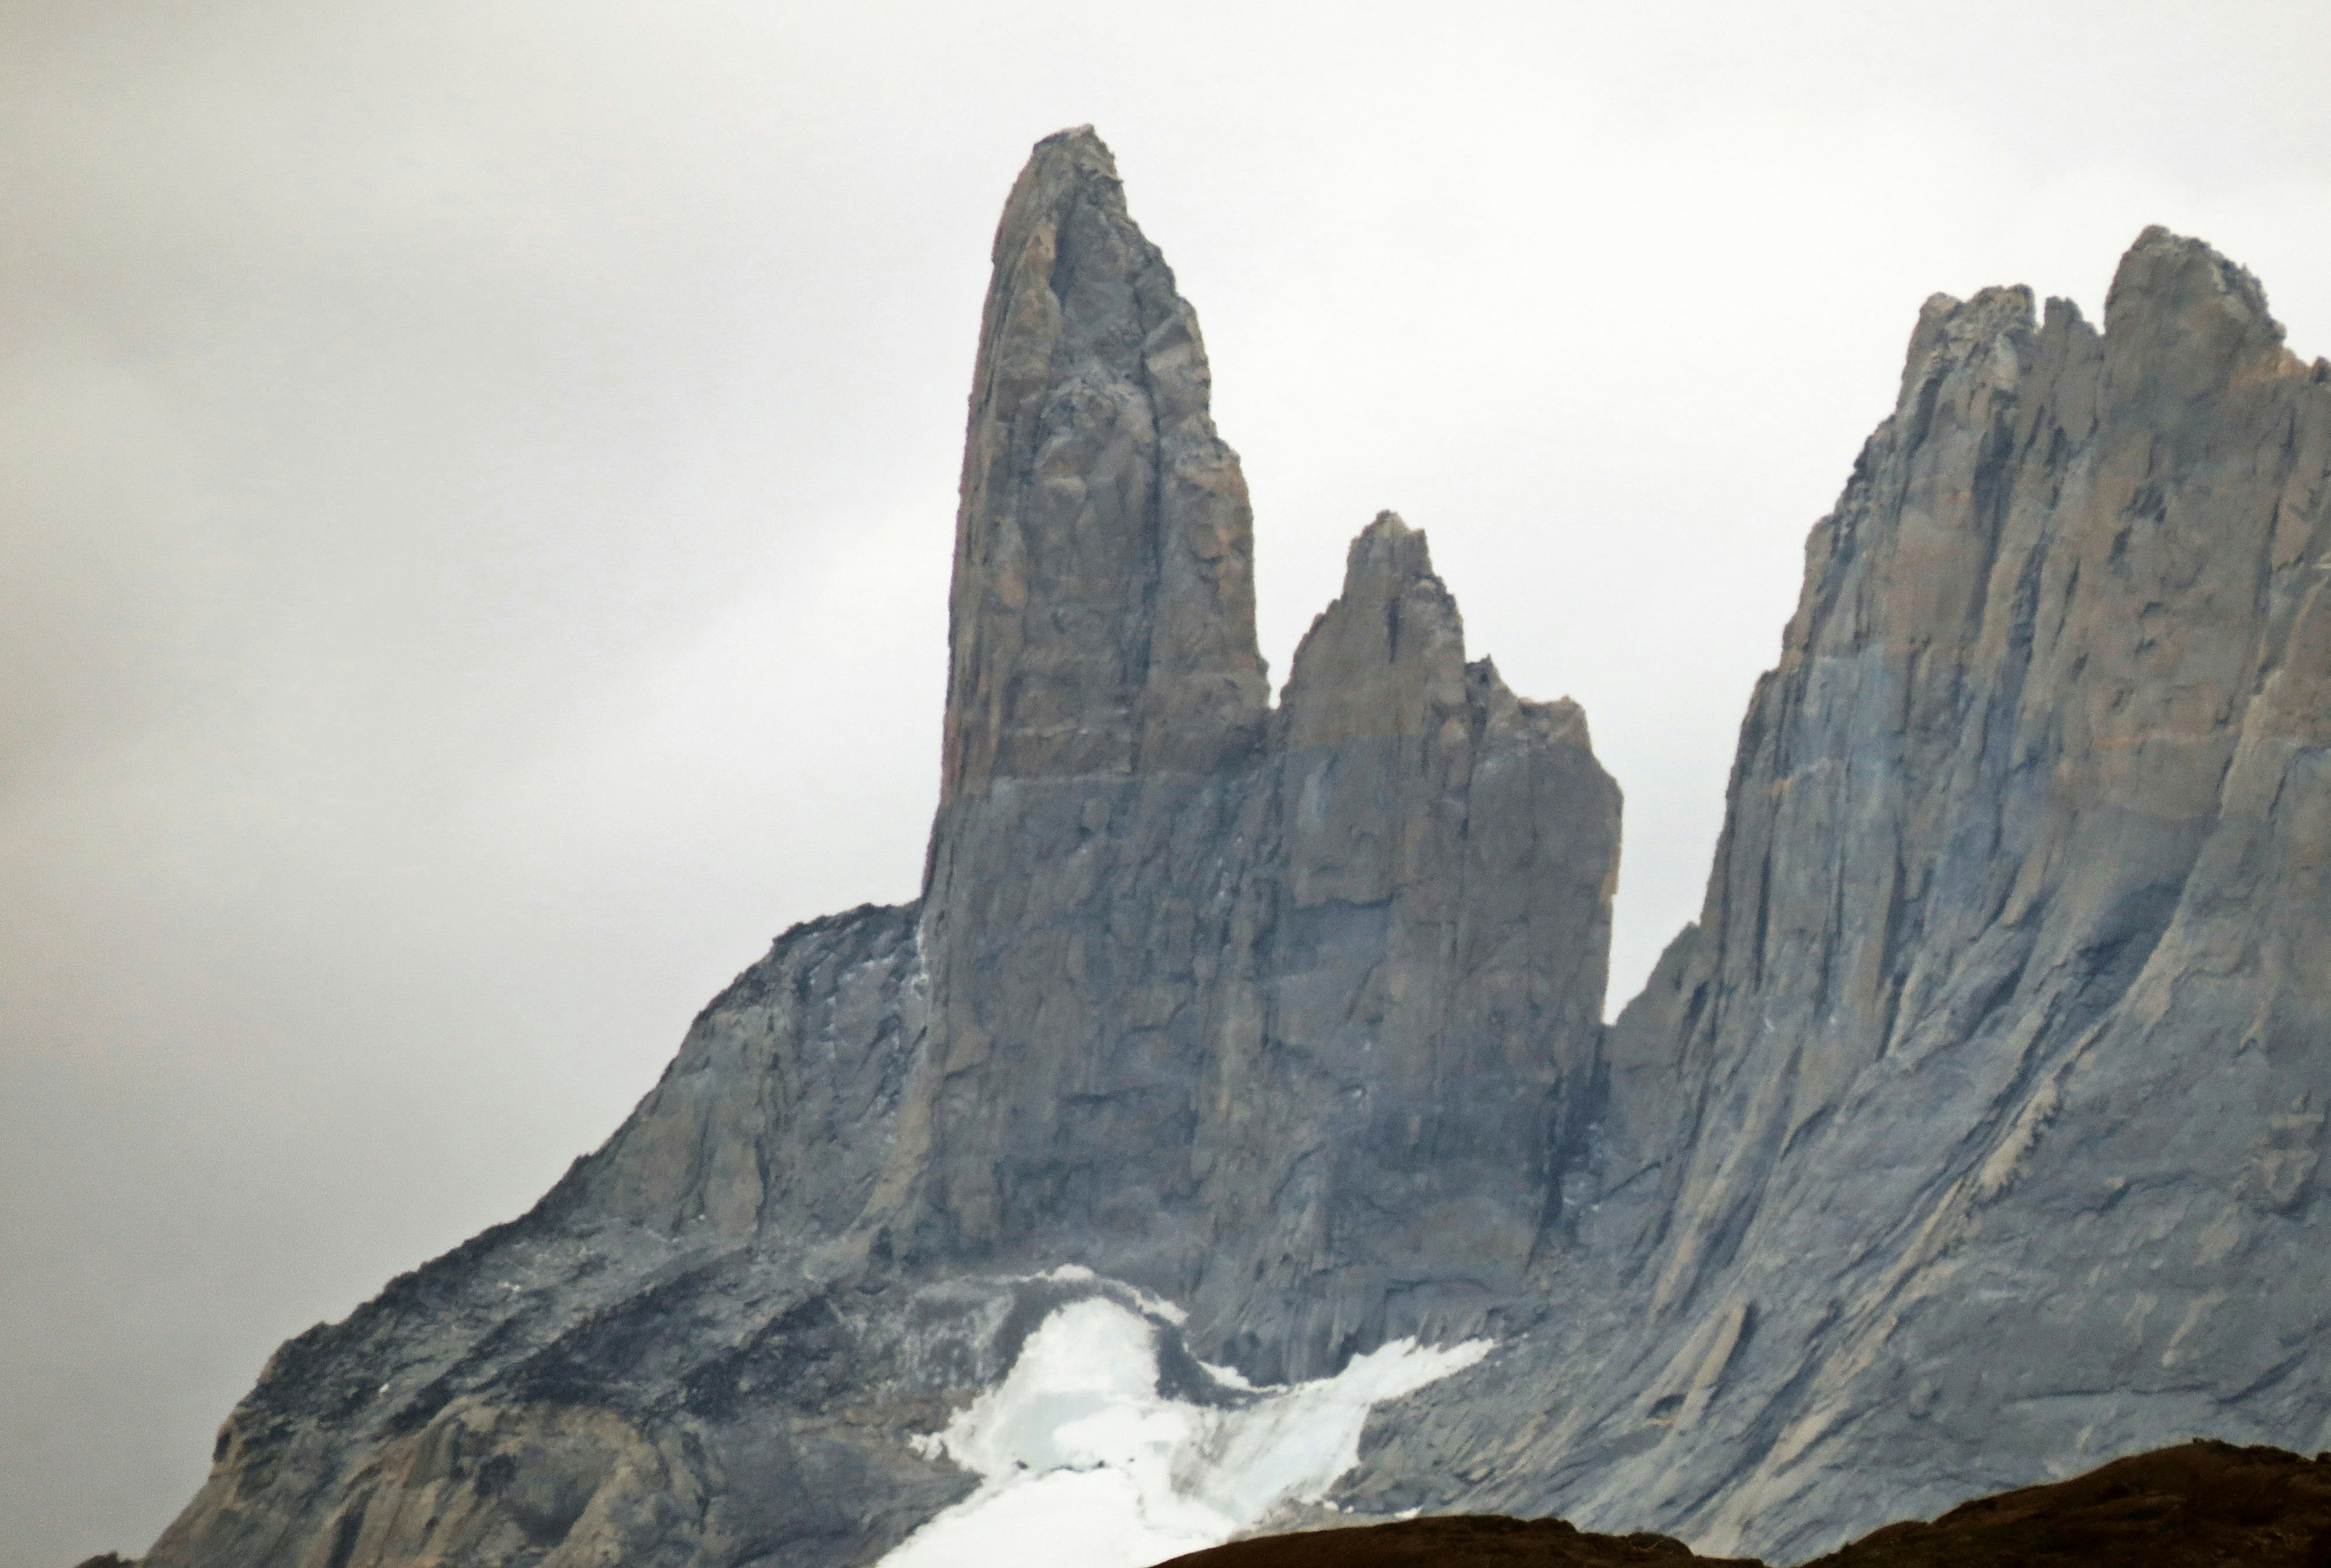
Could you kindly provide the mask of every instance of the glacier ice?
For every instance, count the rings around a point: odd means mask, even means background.
[[[917,1446],[977,1473],[982,1483],[971,1497],[934,1517],[882,1560],[880,1568],[1041,1568],[1049,1563],[1092,1568],[1137,1568],[1223,1542],[1261,1525],[1284,1504],[1318,1501],[1357,1459],[1360,1435],[1369,1409],[1478,1362],[1491,1347],[1484,1339],[1433,1349],[1403,1338],[1355,1359],[1335,1376],[1284,1388],[1262,1388],[1236,1408],[1213,1408],[1160,1392],[1156,1321],[1113,1300],[1095,1297],[1058,1307],[1031,1334],[1005,1378]],[[1208,1367],[1223,1387],[1246,1392],[1244,1379]]]

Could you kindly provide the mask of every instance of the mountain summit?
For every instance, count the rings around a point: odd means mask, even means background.
[[[1306,637],[1275,712],[1253,633],[1251,509],[1237,458],[1213,428],[1204,340],[1169,268],[1128,216],[1108,148],[1086,129],[1041,142],[1005,205],[976,360],[957,527],[943,786],[921,901],[798,927],[703,1012],[657,1089],[530,1214],[399,1280],[354,1316],[288,1344],[222,1431],[213,1480],[147,1559],[152,1564],[870,1562],[972,1487],[967,1468],[931,1450],[952,1411],[996,1385],[1057,1309],[1096,1302],[1153,1336],[1168,1392],[1209,1420],[1264,1404],[1282,1383],[1323,1386],[1385,1346],[1494,1339],[1541,1309],[1528,1279],[1562,1229],[1561,1175],[1585,1160],[1619,834],[1619,801],[1575,705],[1526,702],[1465,651],[1461,621],[1419,533],[1385,513],[1355,542],[1344,592]],[[1220,1515],[1235,1525],[1283,1500],[1270,1495]]]
[[[1311,1510],[1546,1512],[1765,1555],[1810,1554],[1878,1523],[2190,1435],[2331,1447],[2331,1271],[2317,1173],[2331,1092],[2331,368],[2289,356],[2253,279],[2196,242],[2147,230],[2120,268],[2102,331],[2020,289],[1927,302],[1894,409],[1808,546],[1804,595],[1747,716],[1705,908],[1613,1027],[1601,1025],[1621,805],[1575,705],[1517,698],[1465,638],[1422,534],[1387,512],[1365,528],[1274,708],[1253,633],[1251,516],[1237,458],[1214,430],[1197,319],[1127,208],[1109,152],[1087,128],[1038,144],[999,224],[970,406],[955,559],[943,786],[921,899],[797,927],[703,1011],[657,1088],[538,1204],[283,1346],[220,1433],[211,1479],[145,1560],[149,1568],[978,1563],[985,1547],[1107,1516],[1160,1558]]]

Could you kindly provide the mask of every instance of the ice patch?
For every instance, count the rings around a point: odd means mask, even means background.
[[[1256,1386],[1234,1367],[1203,1362],[1198,1362],[1199,1365],[1218,1385],[1243,1392],[1256,1392]]]
[[[1491,1347],[1484,1339],[1433,1349],[1403,1338],[1355,1359],[1335,1377],[1270,1391],[1239,1409],[1211,1408],[1160,1395],[1155,1326],[1117,1302],[1095,1297],[1055,1309],[1028,1339],[1006,1378],[957,1414],[943,1431],[914,1440],[918,1452],[945,1455],[983,1478],[973,1496],[934,1517],[882,1560],[880,1568],[1137,1568],[1232,1539],[1288,1503],[1317,1501],[1356,1462],[1368,1411],[1479,1361]],[[1207,1368],[1227,1388],[1245,1383]]]
[[[1020,1278],[1043,1282],[1110,1286],[1117,1291],[1131,1295],[1144,1311],[1179,1326],[1186,1322],[1187,1311],[1175,1304],[1121,1282],[1108,1281],[1088,1267],[1078,1265],[1061,1265],[1045,1273]]]

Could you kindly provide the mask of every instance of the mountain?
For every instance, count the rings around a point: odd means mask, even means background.
[[[1274,707],[1253,635],[1251,510],[1236,456],[1214,431],[1197,321],[1127,209],[1108,152],[1087,128],[1040,142],[1004,211],[973,383],[954,575],[943,784],[920,899],[797,927],[699,1014],[658,1088],[538,1204],[283,1346],[221,1430],[210,1480],[144,1561],[151,1568],[935,1563],[1023,1560],[1032,1529],[1060,1562],[1153,1561],[1269,1522],[1487,1509],[1684,1535],[1706,1551],[1808,1555],[1876,1524],[2196,1432],[2321,1447],[2331,1360],[2317,1174],[2331,1061],[2322,1041],[2331,695],[2331,367],[2289,356],[2254,280],[2198,242],[2148,230],[2122,265],[2101,331],[2018,289],[1927,304],[1895,409],[1809,546],[1804,597],[1747,717],[1706,907],[1614,1026],[1601,1024],[1621,804],[1575,704],[1523,700],[1477,659],[1420,534],[1387,513],[1366,527]]]
[[[1607,1042],[1613,1148],[1600,1186],[1624,1215],[1603,1247],[1643,1317],[1618,1354],[1564,1363],[1565,1408],[1501,1470],[1506,1496],[1680,1531],[1707,1548],[1803,1556],[1890,1514],[1918,1513],[2194,1433],[2313,1449],[2331,1443],[2331,1278],[2317,1169],[2331,1084],[2325,854],[2330,847],[2331,367],[2292,356],[2254,279],[2198,242],[2149,229],[2120,264],[2099,333],[2060,300],[2039,320],[2022,289],[1927,302],[1893,413],[1867,443],[1836,510],[1812,531],[1801,605],[1749,706],[1702,919],[1676,941]]]

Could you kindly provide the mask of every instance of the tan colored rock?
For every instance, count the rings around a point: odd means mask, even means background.
[[[2314,1182],[2331,1083],[2331,908],[2320,873],[2331,795],[2321,584],[2331,566],[2331,369],[2290,356],[2254,279],[2199,242],[2149,229],[2122,262],[2100,335],[2060,300],[2038,321],[2024,290],[1929,300],[1913,339],[1897,409],[1869,442],[1836,511],[1812,532],[1801,605],[1749,710],[1706,907],[1612,1032],[1602,1257],[1625,1277],[1596,1354],[1550,1350],[1543,1378],[1594,1371],[1511,1468],[1570,1478],[1524,1494],[1585,1518],[1674,1529],[1707,1548],[1797,1558],[1875,1524],[2197,1433],[2313,1449],[2331,1440],[2331,1286]],[[1744,1302],[1748,1326],[1691,1425],[1653,1420],[1649,1399]],[[1444,1440],[1459,1449],[1507,1444],[1487,1425]]]
[[[1511,1292],[1560,1207],[1556,1168],[1572,1156],[1591,1094],[1619,835],[1619,792],[1594,760],[1583,715],[1574,703],[1535,704],[1514,698],[1487,660],[1468,665],[1457,606],[1432,568],[1424,536],[1386,512],[1354,542],[1342,593],[1299,646],[1279,719],[1277,926],[1264,952],[1273,1010],[1263,1033],[1256,1101],[1287,1100],[1260,1140],[1270,1157],[1239,1179],[1259,1193],[1282,1193],[1308,1162],[1327,1171],[1333,1193],[1303,1234],[1326,1273],[1368,1266],[1499,1297]],[[1275,1280],[1293,1298],[1319,1300],[1321,1283],[1290,1271]]]
[[[1211,376],[1194,313],[1175,290],[1172,271],[1128,217],[1112,157],[1088,126],[1041,141],[1011,194],[996,235],[966,440],[951,612],[951,667],[942,782],[946,803],[992,781],[1134,773],[1208,772],[1252,746],[1270,698],[1254,634],[1251,508],[1237,456],[1217,436],[1209,413]]]

